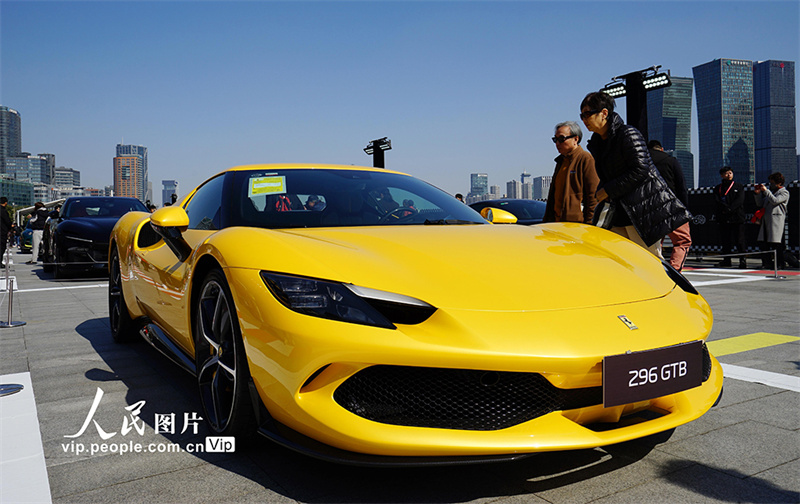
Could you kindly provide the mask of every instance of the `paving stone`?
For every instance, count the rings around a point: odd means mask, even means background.
[[[664,468],[663,478],[647,481],[639,485],[593,501],[599,504],[639,504],[645,502],[668,502],[672,504],[693,504],[707,502],[747,502],[770,503],[797,503],[797,494],[767,485],[755,484],[737,475],[730,475],[728,470],[723,471],[700,464],[674,470],[668,466]]]
[[[796,432],[753,421],[744,421],[702,435],[696,436],[674,443],[663,444],[658,450],[689,460],[700,461],[707,465],[717,467],[722,471],[747,477],[796,459],[800,456],[800,439]]]

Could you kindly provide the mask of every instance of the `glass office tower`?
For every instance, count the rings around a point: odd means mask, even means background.
[[[649,91],[647,95],[648,140],[656,140],[660,141],[664,149],[678,160],[682,168],[687,188],[694,188],[694,157],[691,151],[691,118],[693,79],[684,77],[671,77],[672,86]]]
[[[693,68],[698,112],[699,159],[699,187],[712,187],[720,182],[719,170],[724,166],[730,166],[734,171],[734,179],[744,184],[752,183],[755,179],[755,152],[753,110],[753,63],[748,60],[718,59]]]
[[[80,176],[80,171],[61,166],[54,169],[55,174],[53,184],[56,187],[81,187]]]
[[[175,180],[162,180],[162,205],[172,204],[172,195],[177,194],[178,188],[178,182]]]
[[[488,174],[484,173],[474,173],[470,175],[470,194],[473,196],[483,196],[488,194]]]
[[[0,106],[0,173],[5,173],[6,162],[6,158],[19,155],[22,151],[21,138],[21,118],[19,112],[6,106]]]
[[[49,167],[49,160],[46,156],[38,155],[32,155],[28,153],[19,153],[18,155],[5,158],[5,173],[13,180],[29,182],[36,184],[50,184]]]
[[[787,181],[798,180],[797,163],[796,138],[795,82],[794,62],[769,60],[755,63],[753,69],[754,91],[755,158],[756,182],[767,183],[767,178],[770,173],[781,172]]]

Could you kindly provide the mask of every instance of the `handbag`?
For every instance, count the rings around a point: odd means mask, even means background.
[[[765,214],[766,209],[762,207],[762,208],[757,209],[754,213],[753,217],[751,218],[750,222],[756,224],[761,224],[762,219]]]
[[[615,215],[617,206],[615,202],[609,199],[605,199],[598,203],[595,208],[592,221],[593,225],[606,229],[611,229],[614,216]]]

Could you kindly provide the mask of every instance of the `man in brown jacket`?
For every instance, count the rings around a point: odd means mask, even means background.
[[[555,128],[555,135],[552,139],[560,155],[555,159],[556,165],[550,187],[543,222],[581,222],[590,224],[597,201],[595,195],[599,181],[595,168],[595,162],[593,156],[579,145],[582,138],[582,129],[576,122],[568,121],[557,124]]]

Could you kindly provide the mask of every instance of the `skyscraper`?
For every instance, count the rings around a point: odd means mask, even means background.
[[[745,184],[754,182],[755,176],[755,152],[753,110],[753,63],[748,60],[718,59],[693,68],[698,111],[699,161],[699,187],[710,187],[720,182],[719,169],[724,166],[729,166],[733,169],[735,180]]]
[[[549,189],[552,182],[552,176],[541,176],[533,179],[533,199],[539,200],[543,200],[547,199],[549,193]]]
[[[55,175],[53,181],[53,185],[56,187],[81,187],[80,176],[80,171],[62,166],[55,168]]]
[[[687,188],[694,188],[694,157],[691,151],[691,115],[693,79],[684,77],[671,77],[672,86],[649,91],[647,97],[648,134],[649,140],[659,140],[664,149],[678,160],[682,168]]]
[[[532,175],[526,171],[523,171],[520,176],[520,181],[523,185],[526,183],[530,183],[532,180]]]
[[[19,112],[6,106],[0,106],[0,173],[5,173],[6,157],[18,156],[22,151],[21,134],[21,118]]]
[[[755,63],[753,69],[755,144],[755,156],[756,182],[766,183],[769,173],[781,172],[787,181],[798,180],[797,164],[796,135],[795,82],[794,62],[769,60]]]
[[[162,180],[162,205],[171,204],[172,202],[171,197],[173,194],[177,194],[178,186],[178,182],[174,180]]]
[[[476,197],[486,195],[488,192],[488,174],[484,173],[474,173],[470,175],[470,194]]]
[[[48,153],[41,153],[37,155],[45,160],[46,166],[46,173],[42,173],[43,180],[42,182],[46,184],[51,185],[53,181],[55,174],[55,155]]]
[[[114,166],[113,170],[114,180],[114,196],[134,197],[142,200],[144,196],[140,177],[143,172],[141,165],[142,161],[140,157],[135,155],[129,156],[118,156],[114,158]]]
[[[11,178],[18,181],[23,181],[32,183],[50,185],[50,164],[51,158],[44,155],[34,155],[24,152],[13,156],[6,157],[5,162],[5,173]]]
[[[148,191],[148,153],[146,147],[139,145],[134,145],[118,144],[116,147],[116,157],[124,157],[137,156],[140,160],[135,176],[138,185],[136,190],[136,194],[126,194],[139,199],[145,201]],[[123,194],[118,193],[116,187],[116,158],[115,159],[115,194],[119,196],[123,196]]]
[[[534,188],[532,182],[527,182],[522,184],[521,185],[521,199],[534,199]]]

